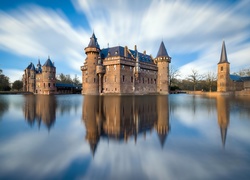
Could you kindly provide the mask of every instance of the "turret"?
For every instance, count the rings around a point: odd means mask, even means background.
[[[161,94],[168,94],[169,92],[169,63],[171,62],[171,58],[168,54],[164,44],[162,40],[160,47],[158,51],[157,56],[155,59],[155,61],[157,64],[158,69],[157,84],[157,92]]]
[[[82,79],[83,85],[82,89],[82,94],[99,94],[99,80],[98,75],[96,71],[96,67],[98,63],[98,59],[100,51],[100,48],[94,33],[93,34],[87,47],[84,49],[87,56],[86,60],[85,61],[84,66],[81,67],[82,73]]]
[[[218,68],[217,73],[218,77],[217,78],[217,91],[221,92],[225,92],[229,91],[230,72],[230,63],[228,62],[225,43],[223,40],[221,54],[220,60],[217,67]]]
[[[45,63],[42,67],[42,71],[43,81],[41,85],[43,90],[42,94],[54,94],[56,89],[55,87],[56,79],[55,77],[56,73],[56,68],[50,59],[50,57],[48,57],[47,61]]]

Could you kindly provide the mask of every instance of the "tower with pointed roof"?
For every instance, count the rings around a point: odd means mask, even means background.
[[[43,81],[41,82],[39,86],[41,88],[35,93],[44,94],[54,94],[56,90],[56,85],[55,87],[56,79],[55,77],[56,73],[56,68],[50,59],[50,57],[49,56],[47,60],[42,67],[42,76]]]
[[[35,94],[52,94],[56,93],[56,87],[55,82],[56,84],[56,77],[55,79],[56,73],[56,68],[50,59],[49,57],[43,66],[42,67],[39,59],[38,61],[37,67],[36,69],[33,63],[30,63],[28,67],[24,70],[23,79],[23,91],[31,92]]]
[[[94,33],[93,33],[89,43],[87,47],[84,49],[87,56],[87,57],[85,60],[84,67],[83,65],[81,69],[82,71],[82,82],[83,86],[82,90],[82,94],[99,94],[99,79],[98,74],[96,71],[96,70],[98,63],[98,59],[100,51],[100,48],[96,37]],[[101,62],[99,64],[101,67]]]
[[[161,94],[168,94],[169,92],[169,63],[171,63],[171,58],[168,54],[164,44],[162,40],[157,55],[156,59],[155,57],[155,61],[157,64],[158,69],[157,78],[157,92]]]
[[[217,91],[222,92],[226,92],[230,90],[230,63],[228,62],[225,43],[223,40],[222,46],[220,60],[217,66]]]

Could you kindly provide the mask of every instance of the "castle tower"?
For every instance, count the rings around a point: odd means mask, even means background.
[[[55,74],[56,76],[56,68],[52,62],[51,61],[49,56],[47,60],[45,63],[42,67],[42,80],[40,85],[42,90],[42,92],[37,92],[35,93],[48,94],[54,94],[56,89],[55,85],[56,81]]]
[[[159,52],[158,50],[157,57],[156,56],[155,60],[157,64],[158,69],[157,84],[157,92],[161,94],[168,94],[169,92],[169,63],[171,62],[171,58],[168,54],[164,44],[163,41],[162,41],[160,45]]]
[[[30,63],[28,67],[25,69],[23,77],[23,90],[29,92],[33,92],[34,94],[36,85],[35,83],[36,75],[36,71],[33,63]]]
[[[226,50],[225,43],[223,40],[221,54],[220,60],[217,66],[218,69],[217,74],[217,91],[221,92],[225,92],[229,91],[230,72],[230,63],[228,62]]]
[[[100,48],[94,33],[90,39],[89,46],[84,49],[87,56],[87,57],[85,60],[84,66],[81,67],[82,73],[82,82],[83,84],[82,89],[82,94],[99,94],[99,80],[98,75],[96,71],[100,49]],[[101,68],[101,63],[100,66]]]

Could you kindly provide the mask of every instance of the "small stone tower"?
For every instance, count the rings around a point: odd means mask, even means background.
[[[82,73],[82,94],[99,94],[99,81],[98,76],[96,71],[96,67],[98,63],[98,59],[100,51],[100,48],[94,33],[90,39],[89,46],[84,49],[87,56],[86,60],[85,61],[84,66],[81,67]]]
[[[230,63],[228,62],[226,50],[225,43],[223,40],[221,54],[220,60],[217,67],[218,67],[217,78],[217,91],[220,92],[225,92],[229,91],[230,87],[229,88],[230,74]]]
[[[36,83],[36,71],[35,67],[33,63],[30,63],[28,67],[25,69],[23,77],[23,90],[29,92],[35,93]]]
[[[42,74],[43,80],[43,84],[41,84],[42,88],[42,94],[54,94],[56,89],[55,85],[56,81],[55,74],[56,76],[56,69],[54,65],[51,61],[49,57],[48,57],[47,61],[45,63],[42,67]],[[37,93],[39,93],[38,91]]]
[[[168,54],[164,44],[163,41],[162,41],[160,45],[159,51],[158,51],[156,59],[155,57],[155,61],[157,64],[158,69],[157,84],[157,92],[161,94],[168,94],[169,92],[169,63],[171,63],[171,58]]]

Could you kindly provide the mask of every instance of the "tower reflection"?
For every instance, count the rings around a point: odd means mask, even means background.
[[[163,148],[168,132],[169,134],[169,115],[168,96],[84,96],[83,107],[83,113],[82,118],[84,122],[86,129],[86,139],[89,143],[93,156],[94,156],[100,137],[111,139],[118,141],[123,141],[127,142],[129,138],[134,137],[135,144],[137,141],[137,136],[142,133],[146,139],[146,132],[154,129],[157,131],[160,142]]]
[[[229,124],[230,118],[230,110],[229,99],[227,97],[221,96],[217,96],[216,99],[217,105],[216,103],[217,109],[217,114],[218,124],[220,128],[221,133],[221,137],[223,148],[225,147],[227,133],[227,129]]]
[[[34,95],[26,95],[25,97],[25,101],[23,109],[25,119],[27,120],[28,124],[32,126],[33,126],[36,122],[40,128],[41,122],[47,127],[48,131],[49,130],[55,122],[56,118],[56,99],[54,96]]]

